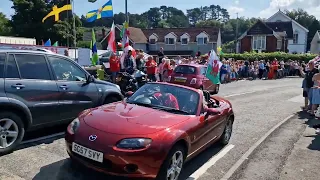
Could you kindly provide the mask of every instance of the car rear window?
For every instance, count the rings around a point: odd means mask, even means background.
[[[184,66],[177,66],[174,71],[175,73],[188,74],[196,74],[196,68],[191,66],[187,66],[183,65]]]

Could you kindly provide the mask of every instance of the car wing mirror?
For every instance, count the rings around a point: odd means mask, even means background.
[[[205,111],[207,114],[208,115],[219,115],[221,112],[216,108],[206,108]]]
[[[125,97],[127,97],[127,98],[133,95],[135,93],[131,91],[129,91],[125,93]]]
[[[91,75],[86,75],[86,82],[89,83],[93,82],[94,81],[94,77]]]

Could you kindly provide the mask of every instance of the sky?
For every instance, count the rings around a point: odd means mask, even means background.
[[[162,0],[158,1],[146,0],[128,0],[128,11],[131,13],[142,13],[153,7],[159,7],[163,5],[175,7],[184,11],[195,7],[208,6],[212,4],[219,5],[227,9],[231,17],[231,18],[235,18],[238,12],[240,17],[254,17],[267,18],[271,16],[275,13],[280,9],[282,10],[286,9],[290,10],[294,9],[301,8],[305,10],[310,14],[314,15],[318,19],[320,20],[320,0],[213,0]],[[83,15],[87,12],[91,10],[97,9],[104,4],[108,0],[98,0],[94,3],[89,3],[88,0],[74,0],[75,4],[74,11],[79,15]],[[2,12],[9,18],[15,12],[11,9],[12,3],[10,0],[1,0],[0,12]],[[123,12],[125,11],[124,0],[113,0],[114,13]]]

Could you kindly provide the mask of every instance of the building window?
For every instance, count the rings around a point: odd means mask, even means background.
[[[187,45],[188,43],[188,38],[182,38],[181,41],[182,46],[183,45]]]
[[[199,45],[203,45],[208,43],[207,40],[208,42],[208,38],[206,37],[201,37],[197,38],[197,44]]]
[[[171,45],[175,44],[175,39],[173,38],[166,38],[165,41],[166,44]]]
[[[277,40],[277,50],[280,50],[282,47],[282,40]]]
[[[156,43],[156,39],[151,38],[149,41],[150,44],[155,44]]]
[[[294,33],[293,36],[293,44],[298,44],[298,33]]]
[[[253,36],[253,44],[252,49],[255,50],[266,50],[266,36]]]

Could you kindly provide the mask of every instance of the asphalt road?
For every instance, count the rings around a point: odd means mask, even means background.
[[[224,96],[232,102],[236,117],[233,134],[230,144],[224,147],[217,146],[213,146],[205,151],[185,165],[183,172],[180,179],[198,180],[214,180],[223,178],[230,169],[234,167],[244,154],[262,137],[271,129],[286,118],[294,113],[298,112],[303,102],[301,95],[302,91],[301,84],[302,79],[298,78],[290,78],[286,79],[262,81],[263,80],[249,81],[240,81],[224,85],[220,89],[219,96]],[[30,179],[39,180],[72,180],[93,179],[98,180],[103,179],[122,180],[125,178],[120,178],[108,176],[71,164],[67,155],[63,138],[59,137],[24,144],[20,146],[19,150],[7,155],[0,157],[0,180]],[[292,144],[296,142],[306,127],[298,121],[289,120],[267,138],[238,170],[233,173],[231,179],[266,179],[258,177],[268,177],[264,174],[275,172],[271,179],[276,179],[280,177],[282,171],[278,169],[282,167],[293,146]],[[27,141],[40,135],[33,134],[27,137]],[[63,129],[56,128],[52,133]],[[267,172],[263,169],[273,169]],[[266,156],[268,164],[264,162]],[[269,168],[276,164],[276,168]]]

